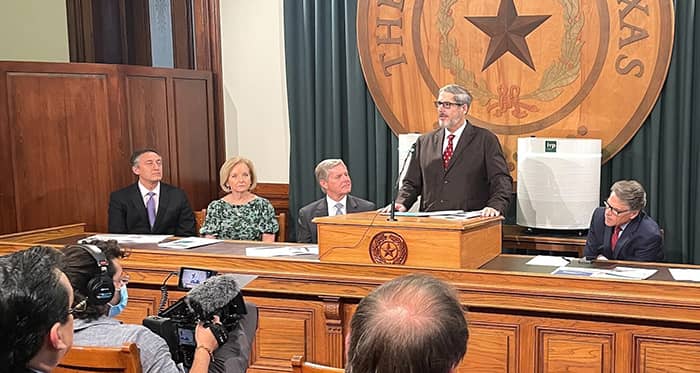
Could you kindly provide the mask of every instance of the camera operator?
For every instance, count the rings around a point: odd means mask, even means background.
[[[135,342],[139,348],[143,372],[182,372],[172,359],[168,346],[162,338],[142,325],[124,324],[110,316],[116,316],[126,305],[127,298],[126,283],[120,260],[128,255],[115,241],[95,241],[90,245],[69,245],[63,248],[65,273],[74,289],[74,301],[72,305],[75,309],[74,344],[78,346],[120,346],[124,343]],[[207,372],[214,353],[219,346],[211,331],[200,323],[196,326],[195,337],[197,343],[191,372]],[[237,343],[235,338],[226,343]]]

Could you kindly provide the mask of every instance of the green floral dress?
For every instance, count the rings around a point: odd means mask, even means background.
[[[212,235],[220,239],[237,240],[262,240],[262,234],[267,233],[274,234],[280,229],[275,215],[274,208],[266,198],[257,197],[247,203],[242,205],[233,205],[221,199],[212,201],[207,208],[205,221],[200,230],[200,234],[205,235]]]

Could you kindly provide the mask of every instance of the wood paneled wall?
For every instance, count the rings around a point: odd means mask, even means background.
[[[181,70],[119,65],[12,62],[0,62],[0,176],[4,180],[0,185],[0,232],[5,233],[86,221],[89,229],[106,232],[109,192],[135,182],[128,161],[132,150],[152,146],[160,151],[165,163],[164,181],[180,186],[186,191],[194,209],[203,208],[217,195],[218,184],[214,121],[212,73],[205,71]]]

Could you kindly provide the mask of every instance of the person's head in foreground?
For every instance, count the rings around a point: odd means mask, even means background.
[[[35,246],[26,250],[20,251],[0,258],[0,336],[0,369],[4,372],[50,372],[73,344],[73,320],[71,307],[73,290],[66,276],[61,270],[61,254],[56,249],[40,246]]]
[[[360,302],[351,321],[346,372],[351,373],[446,373],[455,371],[466,352],[468,336],[467,321],[454,289],[449,285],[431,276],[412,274],[393,279],[374,290]]]

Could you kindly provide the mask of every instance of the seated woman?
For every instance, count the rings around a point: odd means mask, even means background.
[[[250,191],[256,187],[256,177],[253,164],[250,160],[240,157],[235,157],[225,161],[220,170],[220,186],[227,194],[220,199],[212,201],[207,208],[205,221],[199,233],[210,238],[237,240],[258,240],[273,242],[275,238],[275,233],[280,229],[275,216],[274,208],[267,199],[255,195]]]
[[[173,361],[167,344],[164,339],[142,325],[124,324],[114,318],[126,305],[128,297],[126,287],[128,281],[123,272],[119,259],[124,258],[128,254],[119,247],[115,241],[95,241],[93,245],[69,245],[61,250],[64,254],[64,272],[71,283],[74,293],[74,301],[71,306],[74,311],[74,346],[120,346],[124,343],[135,342],[139,348],[143,372],[179,372],[183,371]],[[218,344],[211,331],[199,324],[195,332],[197,346],[192,367],[190,372],[207,372],[212,358],[212,352],[218,352]]]

